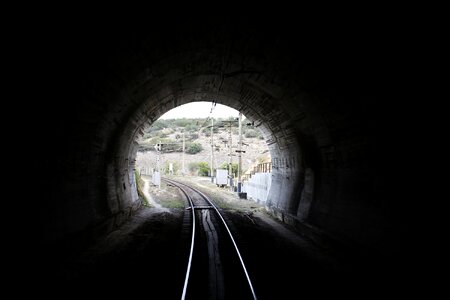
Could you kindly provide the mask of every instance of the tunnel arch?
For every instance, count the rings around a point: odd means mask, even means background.
[[[272,186],[273,195],[285,195],[282,199],[292,199],[291,193],[300,194],[295,188],[303,185],[301,148],[293,133],[290,117],[272,102],[268,99],[265,106],[258,106],[256,102],[250,103],[243,97],[236,101],[234,97],[239,93],[234,91],[218,93],[214,91],[210,91],[208,87],[197,86],[193,89],[186,88],[181,84],[177,84],[178,88],[184,91],[184,96],[175,97],[176,91],[161,98],[151,97],[138,109],[124,129],[117,148],[118,153],[113,156],[117,158],[112,164],[119,164],[122,160],[125,165],[114,169],[126,170],[126,172],[110,173],[108,177],[116,177],[116,182],[130,182],[130,189],[116,189],[118,193],[114,196],[120,201],[128,204],[136,200],[131,178],[133,173],[135,155],[137,150],[137,141],[142,132],[138,128],[149,125],[167,111],[180,105],[200,100],[217,99],[216,102],[239,110],[251,120],[255,121],[256,125],[262,132],[276,163],[280,160],[280,164],[275,163],[273,175],[276,183]],[[270,205],[295,215],[298,205],[289,201],[282,203],[272,200]],[[199,76],[194,79],[190,78],[187,84],[206,82],[220,82],[220,76]],[[255,97],[255,93],[262,93],[258,90],[249,98],[257,101],[262,98],[272,99],[272,95],[262,94]],[[238,86],[242,91],[242,87],[234,82],[233,87]],[[290,158],[278,158],[283,155]],[[280,124],[283,119],[284,126]],[[232,96],[226,96],[229,92]],[[109,202],[115,203],[115,200]]]
[[[273,212],[286,222],[297,221],[316,228],[333,236],[371,247],[385,247],[386,228],[392,228],[391,215],[386,214],[388,200],[380,196],[384,184],[380,169],[385,155],[374,156],[380,148],[376,130],[383,97],[377,85],[381,80],[377,57],[370,51],[355,53],[352,49],[351,37],[325,38],[307,40],[304,28],[266,25],[250,26],[245,22],[233,24],[213,24],[207,27],[189,24],[184,27],[135,31],[92,31],[76,37],[69,35],[59,59],[67,63],[60,67],[56,59],[47,81],[54,82],[54,100],[36,104],[41,132],[46,132],[46,146],[41,149],[43,157],[48,157],[47,151],[55,155],[55,171],[62,176],[55,179],[51,171],[37,183],[46,189],[46,205],[43,209],[42,235],[44,240],[53,241],[83,232],[90,236],[103,234],[122,224],[138,207],[133,186],[133,162],[140,129],[174,107],[193,101],[216,101],[241,111],[261,129],[270,149],[274,166],[272,185],[268,203]],[[44,169],[45,162],[37,161],[36,168]],[[50,106],[58,112],[50,114]],[[54,148],[62,149],[56,154]]]
[[[243,59],[237,52],[227,63],[228,67],[224,69],[222,64],[217,64],[217,60],[221,59],[221,54],[212,55],[212,49],[204,49],[185,53],[169,58],[151,68],[145,68],[124,86],[121,92],[123,107],[133,107],[125,119],[121,122],[121,127],[111,139],[114,149],[110,160],[106,161],[107,167],[106,177],[113,181],[108,182],[108,193],[106,214],[130,207],[137,198],[132,178],[137,141],[142,126],[148,125],[169,110],[183,104],[195,101],[215,101],[243,112],[261,130],[270,150],[273,162],[273,172],[272,185],[267,205],[283,219],[289,216],[306,222],[310,221],[310,211],[315,202],[313,196],[319,182],[321,173],[319,168],[321,159],[318,147],[327,147],[333,156],[335,151],[329,148],[333,142],[327,127],[319,111],[323,102],[330,100],[302,89],[305,84],[296,82],[299,78],[293,77],[295,88],[289,88],[286,74],[273,71],[269,73],[258,71],[265,68],[275,69],[266,62],[258,64],[240,65]],[[111,120],[106,119],[104,125],[99,127],[101,132],[110,127]],[[333,201],[334,194],[323,195],[322,201],[328,202]],[[316,135],[321,138],[318,146]],[[328,183],[333,189],[336,185]]]

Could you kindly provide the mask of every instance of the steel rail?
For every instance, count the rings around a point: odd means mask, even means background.
[[[251,280],[244,262],[237,245],[229,228],[224,219],[222,215],[215,204],[210,200],[208,196],[207,196],[199,190],[188,185],[184,183],[172,180],[167,179],[163,179],[168,182],[172,183],[177,186],[186,194],[186,192],[178,185],[182,185],[192,190],[197,193],[212,206],[222,221],[228,233],[236,251],[240,261],[245,274],[247,280],[254,299],[255,300],[257,299]],[[193,211],[196,209],[190,209]]]
[[[192,199],[188,194],[182,187],[178,186],[177,186],[184,194],[188,200],[192,213],[192,231],[191,244],[189,257],[188,262],[185,279],[181,298],[183,300],[185,300],[189,279],[192,262],[194,247],[195,233],[196,229],[195,212],[194,205]],[[173,182],[165,179],[161,179],[171,183]]]

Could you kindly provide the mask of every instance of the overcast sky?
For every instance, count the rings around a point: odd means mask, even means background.
[[[211,116],[210,114],[212,106],[212,102],[193,102],[191,103],[185,104],[175,108],[169,111],[160,117],[162,119],[192,118],[205,118],[209,116],[216,118],[227,118],[231,116],[234,117],[238,117],[239,113],[238,111],[234,109],[217,103],[213,110]]]

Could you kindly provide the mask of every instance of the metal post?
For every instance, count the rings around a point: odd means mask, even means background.
[[[211,172],[210,174],[211,178],[211,182],[213,182],[213,174],[214,168],[213,164],[214,158],[214,148],[213,131],[214,125],[213,118],[211,118],[211,167],[210,165]]]
[[[230,188],[233,192],[232,177],[233,179],[232,166],[232,132],[231,130],[232,124],[230,121],[229,126],[229,147],[230,151],[229,156],[230,156],[229,165],[230,185]]]
[[[232,127],[233,123],[238,121],[237,118],[234,120],[222,121],[223,124],[228,124],[223,126],[229,126],[229,139],[228,141],[229,153],[228,155],[230,156],[229,163],[228,174],[230,181],[230,190],[234,191],[233,190],[233,184],[234,184],[232,180],[233,179],[232,166],[232,158],[233,154],[232,149]]]
[[[182,136],[182,174],[184,177],[185,173],[185,156],[184,158],[185,152],[185,134],[183,131]]]
[[[242,114],[243,113],[239,112],[239,121],[238,126],[239,134],[238,153],[238,177],[237,192],[241,193],[241,180],[242,154]]]
[[[157,152],[157,167],[159,175],[159,190],[161,187],[161,174],[160,159],[160,155],[162,148],[162,141],[159,141]]]

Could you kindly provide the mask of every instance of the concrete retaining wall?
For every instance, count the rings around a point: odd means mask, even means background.
[[[272,180],[272,173],[255,173],[250,179],[250,180],[243,183],[242,190],[247,193],[247,197],[252,199],[258,202],[266,202],[270,188]]]

